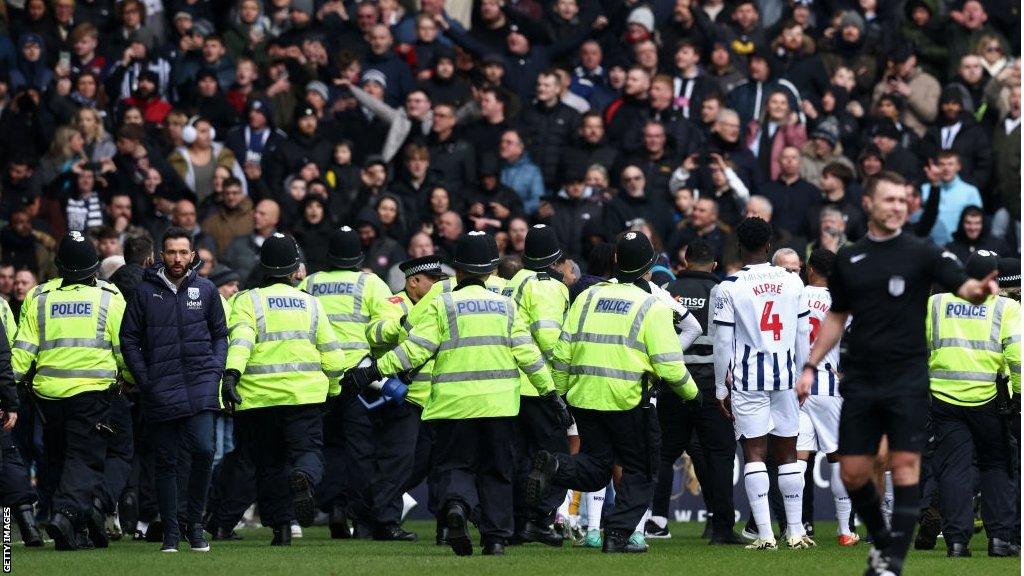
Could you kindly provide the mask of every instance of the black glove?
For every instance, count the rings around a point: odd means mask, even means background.
[[[236,389],[237,384],[240,378],[240,372],[234,369],[229,369],[224,371],[222,378],[221,398],[225,408],[229,412],[233,412],[236,406],[242,403],[242,399]]]
[[[353,388],[358,393],[362,394],[371,383],[382,378],[382,376],[377,366],[376,360],[371,360],[371,365],[364,367],[356,367],[352,368],[345,373],[340,382],[343,389],[347,387]]]
[[[573,421],[570,415],[567,407],[564,401],[556,391],[552,391],[544,395],[544,396],[550,403],[556,417],[556,421],[560,428],[565,430],[571,427]]]

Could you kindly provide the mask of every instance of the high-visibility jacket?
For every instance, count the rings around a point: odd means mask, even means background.
[[[496,294],[502,294],[507,285],[507,281],[496,274],[491,274],[485,279],[484,284],[485,288]]]
[[[929,357],[930,388],[933,396],[945,402],[963,406],[981,405],[996,397],[996,381],[999,374],[1008,372],[1013,392],[1019,395],[1021,381],[1020,358],[1020,304],[1012,299],[991,295],[985,302],[976,305],[949,293],[930,296],[926,324],[926,336],[930,352]]]
[[[273,406],[323,403],[328,395],[334,396],[340,393],[339,379],[350,365],[336,338],[326,313],[316,298],[287,284],[279,283],[238,293],[232,305],[226,369],[238,370],[242,374],[236,390],[244,401],[236,409],[243,410]]]
[[[407,315],[411,310],[414,304],[408,294],[403,289],[388,299],[390,303],[394,304],[400,308],[403,315]]]
[[[386,284],[376,275],[354,270],[332,270],[311,274],[300,283],[299,288],[315,297],[325,312],[336,337],[339,349],[343,351],[345,358],[345,369],[355,366],[362,359],[372,353],[366,333],[381,329],[382,319],[400,317],[395,306],[387,300],[393,296]]]
[[[649,375],[663,379],[671,389],[685,400],[693,399],[699,392],[683,361],[683,353],[673,326],[673,311],[655,297],[632,283],[602,282],[587,289],[575,300],[568,313],[552,362],[554,379],[560,393],[566,393],[569,404],[580,408],[609,411],[629,410],[641,402],[645,378]]]
[[[422,420],[445,419],[458,419],[517,416],[519,409],[520,369],[528,375],[531,384],[542,394],[554,390],[550,372],[540,352],[526,328],[517,317],[514,303],[509,299],[491,292],[480,283],[471,281],[450,292],[443,292],[431,302],[425,316],[415,324],[405,341],[377,362],[382,373],[391,374],[419,366],[429,358],[435,356],[429,397],[422,416]]]
[[[7,336],[9,346],[13,346],[17,331],[17,322],[7,301],[1,298],[0,299],[0,322],[2,322],[4,334]]]
[[[414,324],[424,318],[428,311],[431,303],[442,293],[451,292],[455,284],[454,279],[447,278],[434,283],[428,291],[422,298],[403,313],[404,321],[390,320],[379,323],[381,329],[374,332],[370,339],[375,348],[385,346],[392,348],[405,340]],[[429,359],[421,365],[412,378],[408,385],[407,400],[423,408],[430,395],[430,386],[433,367],[433,359]],[[395,303],[399,307],[409,302],[407,294],[401,303]]]
[[[23,304],[23,315],[12,351],[12,367],[16,380],[21,380],[35,362],[34,391],[38,396],[50,399],[65,399],[82,393],[106,390],[116,382],[119,370],[127,374],[121,353],[119,332],[126,305],[121,293],[113,284],[97,280],[94,286],[79,284],[63,285],[62,279],[55,279],[37,288]]]
[[[569,306],[569,296],[567,287],[560,281],[550,277],[547,273],[521,269],[508,282],[502,294],[515,302],[518,315],[531,334],[535,342],[547,361],[550,362],[561,333],[562,324]],[[524,381],[521,390],[522,396],[536,396],[536,391]],[[525,373],[520,379],[526,379]]]

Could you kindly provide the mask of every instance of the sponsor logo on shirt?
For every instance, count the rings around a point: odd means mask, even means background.
[[[608,298],[599,299],[595,308],[595,312],[600,313],[605,313],[625,315],[628,314],[633,304],[634,303],[628,300]]]
[[[268,308],[271,310],[306,310],[306,303],[305,299],[297,297],[287,297],[273,296],[268,298]]]
[[[81,317],[91,317],[93,310],[93,303],[87,301],[83,302],[66,302],[52,303],[50,306],[50,318],[56,318]]]
[[[676,296],[675,300],[690,310],[700,310],[705,307],[707,300],[706,298],[690,297]]]
[[[460,315],[471,314],[507,314],[506,303],[502,301],[481,299],[479,300],[470,300],[460,301],[455,304],[456,314]]]

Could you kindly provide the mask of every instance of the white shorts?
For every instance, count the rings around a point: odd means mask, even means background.
[[[758,438],[769,434],[781,437],[797,437],[799,430],[799,403],[794,389],[775,391],[751,391],[733,390],[731,400],[732,412],[735,418],[734,426],[736,438]]]
[[[797,451],[815,451],[825,454],[834,453],[838,448],[838,442],[839,422],[842,404],[842,398],[838,396],[825,396],[814,395],[807,397],[800,411],[800,421]]]
[[[574,419],[571,425],[567,430],[567,435],[568,437],[579,436],[576,422]]]

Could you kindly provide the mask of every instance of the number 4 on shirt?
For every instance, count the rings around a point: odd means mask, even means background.
[[[771,331],[773,336],[773,340],[777,341],[781,340],[781,333],[783,329],[783,325],[778,314],[772,314],[774,302],[770,300],[765,303],[761,316],[759,328],[763,332]]]

